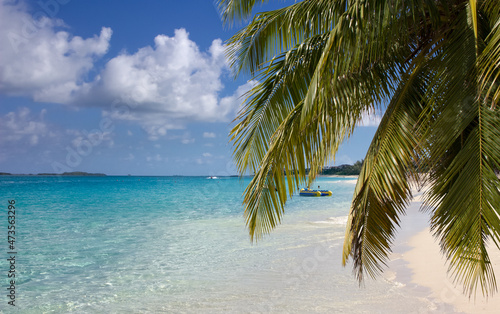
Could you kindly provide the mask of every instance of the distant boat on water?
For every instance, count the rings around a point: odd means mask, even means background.
[[[207,179],[218,179],[218,177],[214,176],[211,176],[207,177]]]

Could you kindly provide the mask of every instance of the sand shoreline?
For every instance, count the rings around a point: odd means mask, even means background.
[[[438,242],[432,236],[429,229],[429,214],[420,212],[422,192],[414,192],[415,198],[408,208],[406,216],[402,218],[401,228],[394,244],[393,252],[386,277],[417,289],[425,297],[431,300],[435,307],[431,312],[466,313],[498,313],[500,306],[500,297],[497,293],[487,299],[483,297],[479,289],[475,299],[473,295],[470,299],[463,293],[461,285],[455,285],[452,278],[447,273],[448,267],[445,258],[441,253]],[[490,250],[490,257],[494,265],[495,275],[500,276],[500,251],[493,246]]]
[[[408,262],[408,266],[412,272],[411,281],[417,284],[431,288],[431,292],[429,296],[445,303],[452,304],[457,312],[472,313],[498,313],[500,308],[500,296],[496,294],[487,298],[483,296],[479,289],[477,295],[470,298],[463,293],[463,288],[461,284],[456,285],[451,277],[447,274],[448,266],[445,257],[441,254],[438,242],[431,234],[428,227],[411,238],[409,242],[411,249],[405,253],[403,258]],[[496,275],[500,274],[500,252],[495,249],[489,252]]]

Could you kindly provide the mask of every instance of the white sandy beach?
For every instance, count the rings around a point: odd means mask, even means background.
[[[406,282],[415,286],[426,294],[430,298],[434,300],[437,307],[433,311],[440,312],[449,312],[449,308],[438,308],[447,304],[452,305],[456,313],[498,313],[500,309],[500,297],[498,293],[488,298],[484,297],[479,288],[475,300],[473,295],[470,299],[463,293],[461,285],[455,285],[451,276],[447,274],[448,266],[444,257],[440,251],[438,241],[433,238],[428,227],[429,214],[419,211],[422,193],[415,193],[416,197],[408,209],[407,215],[402,220],[401,229],[396,240],[391,260],[388,273],[397,276],[399,281]],[[494,266],[495,274],[500,277],[500,251],[494,247],[490,247],[490,257]],[[404,268],[408,273],[408,267],[412,274],[404,274]]]

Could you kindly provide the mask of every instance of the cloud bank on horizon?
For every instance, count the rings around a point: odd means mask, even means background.
[[[134,53],[123,52],[111,58],[99,69],[95,66],[108,52],[113,31],[107,27],[102,27],[100,34],[86,39],[69,33],[64,21],[44,15],[38,18],[28,13],[28,8],[21,2],[13,3],[3,0],[0,9],[0,42],[4,43],[0,48],[0,93],[10,96],[30,97],[36,102],[61,104],[80,108],[95,107],[102,109],[105,115],[113,115],[110,104],[118,102],[125,104],[132,109],[128,115],[113,116],[113,118],[135,122],[142,126],[152,140],[166,135],[168,129],[183,129],[188,122],[228,122],[239,106],[239,97],[252,87],[252,81],[239,87],[232,96],[219,97],[223,87],[221,77],[228,67],[224,55],[224,47],[220,39],[215,39],[207,51],[201,51],[195,42],[189,39],[189,33],[183,28],[176,29],[172,37],[162,34],[154,37],[154,45],[140,48]]]

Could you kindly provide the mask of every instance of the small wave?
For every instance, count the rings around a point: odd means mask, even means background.
[[[358,180],[357,179],[353,179],[351,180],[342,180],[336,181],[337,184],[341,183],[342,184],[356,184]]]
[[[357,183],[357,179],[351,179],[347,180],[322,180],[321,182],[317,182],[324,185],[325,184],[347,184],[352,185],[350,184],[355,184]]]
[[[322,224],[341,225],[346,225],[347,223],[348,216],[342,216],[338,217],[331,217],[326,220],[322,221],[315,221],[312,223],[317,224]]]

